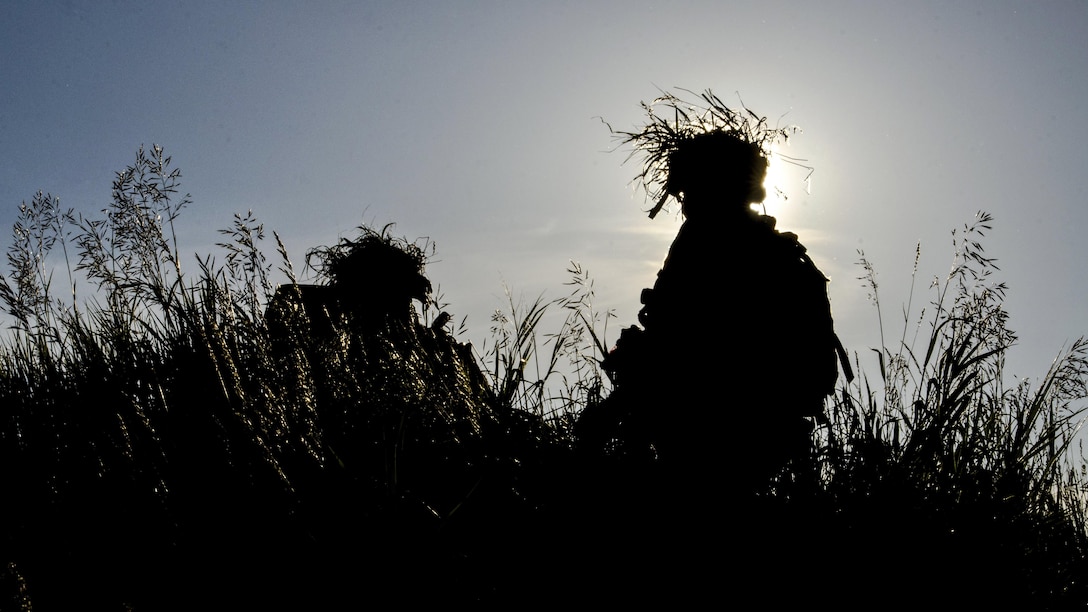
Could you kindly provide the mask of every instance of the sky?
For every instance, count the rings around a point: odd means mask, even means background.
[[[666,90],[713,91],[726,102],[803,130],[784,151],[815,169],[807,187],[798,168],[782,168],[777,185],[789,198],[766,203],[782,229],[796,232],[827,277],[837,330],[847,348],[872,372],[880,327],[857,261],[861,250],[877,269],[885,332],[891,342],[902,332],[917,247],[920,253],[910,321],[933,296],[928,284],[950,270],[953,230],[971,223],[979,210],[995,217],[983,246],[1001,269],[994,279],[1008,284],[1009,325],[1021,339],[1008,355],[1007,374],[1020,378],[1041,377],[1062,346],[1088,332],[1085,230],[1088,226],[1088,119],[1088,5],[1081,0],[1036,2],[844,2],[443,1],[80,2],[8,0],[0,8],[0,226],[11,227],[20,205],[41,189],[90,217],[108,204],[112,175],[132,162],[139,146],[161,145],[183,175],[182,189],[193,197],[179,224],[182,253],[215,254],[219,231],[248,210],[283,238],[298,269],[307,249],[355,236],[356,226],[395,223],[392,234],[429,241],[437,249],[427,271],[454,319],[465,321],[464,339],[479,347],[488,344],[491,312],[508,307],[506,287],[517,304],[564,296],[570,261],[578,262],[593,278],[598,311],[612,313],[607,339],[636,321],[640,288],[651,286],[681,221],[674,213],[647,219],[649,204],[631,182],[639,169],[608,131],[637,129],[645,119],[639,104]],[[693,314],[713,322],[717,289],[728,291],[728,262],[721,263],[705,304],[693,305]]]

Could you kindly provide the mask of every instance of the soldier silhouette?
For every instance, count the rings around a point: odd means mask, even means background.
[[[582,414],[577,429],[580,445],[589,452],[638,457],[658,463],[670,477],[690,478],[731,489],[754,490],[764,486],[791,461],[800,463],[811,452],[813,421],[822,414],[825,398],[834,392],[840,359],[847,377],[853,377],[834,330],[825,277],[815,266],[795,234],[775,230],[775,218],[756,213],[750,205],[764,201],[768,140],[785,132],[752,130],[744,120],[707,91],[708,112],[695,118],[680,111],[674,124],[652,117],[651,124],[640,133],[620,133],[647,153],[643,182],[659,181],[659,200],[649,217],[653,218],[670,196],[680,203],[684,220],[652,288],[643,291],[639,325],[626,328],[602,366],[615,383],[612,394],[599,406]],[[665,98],[676,109],[676,98]]]

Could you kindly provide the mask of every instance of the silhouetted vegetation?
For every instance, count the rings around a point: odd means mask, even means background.
[[[792,601],[867,608],[916,601],[1060,609],[1088,604],[1088,542],[1083,464],[1070,447],[1088,379],[1088,343],[1080,339],[1066,349],[1037,383],[1005,388],[1003,356],[1015,340],[1002,307],[1005,288],[990,277],[995,268],[980,246],[988,215],[956,233],[955,261],[922,315],[905,316],[900,337],[869,352],[854,353],[856,379],[838,389],[814,431],[815,465],[785,469],[753,497],[719,496],[736,478],[726,471],[694,496],[661,474],[652,458],[614,453],[584,464],[574,445],[571,426],[579,413],[607,398],[612,386],[599,366],[609,346],[606,314],[594,311],[590,275],[572,263],[569,294],[495,313],[491,345],[477,352],[446,329],[448,318],[423,273],[428,245],[392,237],[388,229],[359,228],[359,237],[316,250],[318,283],[300,284],[277,234],[273,260],[265,256],[266,233],[251,213],[223,231],[222,260],[205,255],[189,273],[178,251],[173,225],[189,198],[178,194],[180,175],[157,146],[115,177],[112,200],[101,218],[84,218],[44,193],[21,207],[0,290],[12,327],[0,351],[0,452],[5,500],[0,585],[4,609],[338,608],[368,603],[609,603],[762,598],[771,605]],[[773,439],[780,431],[722,431],[720,445],[739,437]],[[879,312],[876,273],[862,253],[861,266]],[[705,392],[729,396],[732,382],[723,374]],[[558,310],[560,328],[547,334],[541,327]]]

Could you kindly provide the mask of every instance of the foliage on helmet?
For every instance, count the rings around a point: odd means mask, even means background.
[[[321,275],[328,284],[346,293],[366,294],[373,300],[388,298],[396,300],[410,298],[424,301],[431,290],[431,286],[424,273],[427,256],[426,248],[419,244],[389,235],[391,223],[379,231],[367,226],[359,226],[360,236],[354,239],[342,238],[337,245],[312,249],[306,256],[307,264]]]
[[[669,189],[670,165],[675,153],[701,136],[717,133],[727,134],[753,146],[763,158],[772,155],[772,146],[777,142],[786,142],[791,135],[800,131],[797,126],[772,127],[766,117],[762,117],[742,105],[740,110],[732,109],[709,89],[698,95],[698,102],[688,102],[671,92],[664,92],[652,101],[639,103],[647,115],[647,123],[638,131],[618,131],[610,129],[621,145],[630,145],[632,149],[628,159],[638,156],[642,158],[642,169],[634,180],[656,204],[649,212],[650,218],[654,218],[672,194]]]

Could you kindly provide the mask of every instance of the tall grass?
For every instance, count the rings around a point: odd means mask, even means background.
[[[994,280],[995,260],[986,256],[981,243],[993,219],[980,212],[974,222],[953,233],[954,259],[948,274],[931,282],[932,301],[916,316],[907,302],[899,337],[887,344],[874,265],[860,252],[860,265],[880,322],[881,346],[872,350],[877,375],[865,374],[860,354],[856,357],[861,375],[830,402],[827,422],[817,432],[822,484],[834,508],[871,547],[858,554],[884,553],[895,560],[886,567],[905,570],[922,558],[927,566],[922,579],[926,592],[969,588],[976,593],[962,603],[988,601],[1033,602],[1059,607],[1084,602],[1087,551],[1084,460],[1074,454],[1073,439],[1082,424],[1088,389],[1088,340],[1082,337],[1063,350],[1038,382],[1025,380],[1006,388],[1005,355],[1017,341],[1002,305],[1008,287]]]
[[[607,353],[608,322],[615,316],[612,312],[600,312],[595,307],[593,281],[588,272],[578,262],[570,261],[567,270],[570,279],[565,285],[570,288],[566,295],[545,302],[543,294],[527,305],[517,302],[507,287],[505,309],[496,309],[491,318],[491,345],[485,344],[479,358],[484,365],[500,405],[539,415],[561,427],[571,422],[588,404],[599,402],[608,391],[609,386],[599,365]],[[542,329],[542,321],[558,322],[558,329],[551,333]]]
[[[8,498],[21,501],[8,507],[11,528],[4,539],[9,560],[27,568],[29,588],[43,606],[62,593],[75,598],[86,589],[87,601],[150,589],[181,568],[179,552],[204,545],[229,532],[231,523],[259,526],[286,516],[292,484],[284,466],[318,444],[306,423],[314,414],[298,410],[291,387],[270,394],[261,376],[273,371],[258,328],[263,315],[252,298],[266,269],[214,265],[211,259],[202,260],[192,278],[182,268],[173,224],[189,197],[177,197],[180,174],[159,146],[148,152],[140,149],[133,164],[115,176],[111,201],[100,218],[87,218],[60,209],[57,199],[40,195],[21,208],[8,256],[10,276],[0,277],[0,296],[15,323],[0,352],[0,394],[4,408],[0,432]],[[69,270],[71,291],[56,296],[48,266],[58,260]],[[242,244],[253,235],[252,218],[239,218],[230,235]],[[91,290],[81,301],[76,276],[81,273]],[[105,550],[116,550],[115,563],[95,562]],[[161,575],[151,571],[160,562]]]
[[[283,291],[299,291],[285,245],[275,235],[278,269],[263,255],[264,229],[252,214],[240,215],[222,233],[222,258],[199,256],[191,272],[182,265],[173,224],[189,199],[177,196],[181,175],[157,146],[116,176],[111,201],[99,219],[60,209],[58,199],[41,194],[20,209],[0,293],[13,325],[0,350],[0,452],[7,500],[2,551],[9,573],[39,607],[104,604],[156,609],[212,596],[198,586],[186,594],[181,585],[231,576],[225,592],[257,601],[289,593],[316,600],[355,592],[350,581],[332,581],[374,565],[364,583],[406,584],[413,574],[400,575],[396,560],[435,563],[485,547],[460,534],[485,516],[497,526],[518,519],[527,502],[514,488],[523,472],[539,464],[532,454],[549,436],[539,419],[499,407],[467,348],[444,332],[421,326],[412,308],[368,323],[364,334],[354,312],[329,303],[324,314],[311,313],[290,300],[271,318],[265,314],[277,291],[271,279],[279,272],[289,279]],[[371,237],[400,249],[408,246],[380,232],[363,230],[361,239],[317,252],[348,254]],[[350,279],[357,294],[381,305],[383,287]],[[69,270],[72,292],[56,290],[51,270],[56,264]],[[353,559],[343,564],[338,549],[355,547]],[[518,435],[539,442],[518,446]],[[336,286],[338,277],[318,280]]]
[[[477,352],[435,324],[421,325],[416,307],[361,312],[339,296],[388,298],[353,270],[319,275],[320,292],[299,283],[282,240],[273,233],[275,257],[264,256],[265,229],[250,212],[222,231],[221,253],[198,257],[191,272],[183,265],[173,224],[190,199],[179,195],[180,174],[156,146],[115,177],[112,200],[100,218],[85,218],[42,193],[20,208],[0,290],[12,327],[0,346],[0,462],[5,503],[0,596],[17,609],[49,609],[78,604],[141,610],[216,604],[320,606],[335,601],[372,602],[377,590],[394,591],[403,603],[564,601],[587,588],[605,603],[639,599],[682,567],[713,589],[730,581],[731,554],[763,554],[740,564],[799,589],[797,599],[877,604],[889,597],[984,605],[995,599],[1052,609],[1088,603],[1088,541],[1083,463],[1071,446],[1088,392],[1088,342],[1078,339],[1063,351],[1039,381],[1005,387],[1004,354],[1016,343],[1001,305],[1006,291],[980,244],[992,220],[984,214],[955,234],[952,270],[931,285],[932,299],[918,316],[908,309],[896,338],[887,343],[874,266],[861,253],[861,267],[879,316],[880,347],[855,355],[858,377],[832,397],[814,434],[815,464],[781,474],[769,499],[754,500],[751,513],[734,506],[694,514],[671,505],[642,463],[614,471],[588,469],[573,452],[571,423],[611,391],[599,365],[609,347],[610,313],[597,311],[589,272],[572,261],[566,294],[522,305],[511,298],[492,320],[492,341]],[[387,227],[312,253],[342,262],[376,243],[425,259],[419,245],[389,236]],[[713,549],[720,561],[684,563],[680,547],[660,546],[680,532]],[[430,294],[420,304],[425,310],[449,307]],[[776,435],[771,432],[723,432],[723,445],[734,435]]]

